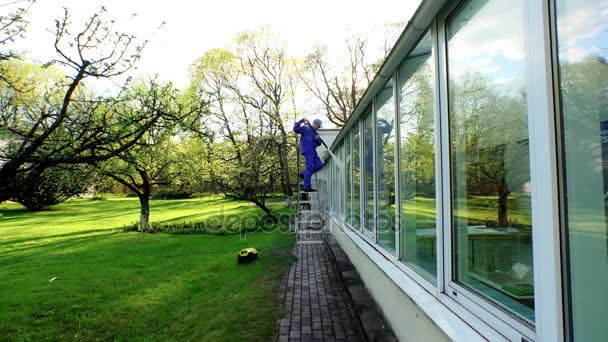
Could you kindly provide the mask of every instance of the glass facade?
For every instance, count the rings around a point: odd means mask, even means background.
[[[569,263],[566,267],[569,271],[567,279],[569,290],[570,339],[576,341],[605,341],[608,337],[608,325],[604,322],[608,314],[608,294],[606,287],[608,280],[608,2],[584,0],[558,0],[556,4],[561,114],[563,134],[562,142],[564,157],[566,236],[568,246],[566,258]]]
[[[376,98],[376,138],[377,182],[376,186],[377,192],[377,209],[376,218],[377,240],[379,244],[391,253],[395,252],[395,182],[395,122],[394,83],[391,78],[384,86]]]
[[[530,183],[526,97],[526,73],[524,35],[524,9],[522,1],[496,0],[485,1],[476,0],[464,2],[446,21],[449,106],[452,170],[452,203],[454,280],[481,294],[488,299],[499,303],[506,309],[530,321],[534,321],[534,293],[532,255],[532,234],[530,198]],[[499,26],[506,21],[510,22],[508,36],[509,47],[497,47],[493,44],[497,36],[487,34],[489,21]]]
[[[331,211],[361,238],[352,240],[374,246],[363,253],[378,253],[384,257],[370,260],[397,266],[384,274],[394,278],[393,269],[401,270],[436,300],[457,314],[462,310],[479,318],[482,324],[465,321],[484,337],[526,341],[538,340],[603,341],[608,335],[608,326],[602,323],[608,312],[608,295],[604,289],[608,276],[608,4],[605,0],[552,0],[548,2],[493,0],[450,2],[428,22],[430,28],[421,35],[419,28],[412,29],[416,36],[398,40],[406,46],[389,56],[360,105],[335,148],[345,166],[333,162],[329,191],[334,193]],[[498,333],[484,335],[488,328]]]
[[[398,71],[399,119],[400,140],[399,145],[400,192],[401,208],[400,220],[401,232],[401,259],[412,266],[430,281],[435,282],[436,276],[436,241],[437,229],[435,183],[435,145],[433,99],[432,50],[431,32],[427,32],[421,40],[400,66]]]

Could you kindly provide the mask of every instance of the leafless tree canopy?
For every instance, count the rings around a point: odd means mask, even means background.
[[[320,102],[321,108],[325,113],[330,121],[338,127],[342,127],[356,106],[364,91],[373,78],[377,69],[377,65],[368,62],[368,40],[358,36],[354,36],[346,41],[346,49],[348,53],[348,60],[346,65],[342,68],[332,64],[328,61],[326,46],[316,45],[314,49],[306,58],[304,67],[299,70],[300,78],[309,92]]]
[[[62,19],[56,22],[55,47],[59,58],[46,65],[58,64],[74,71],[64,79],[38,90],[38,97],[23,102],[21,92],[7,88],[3,95],[0,110],[0,136],[5,142],[0,148],[0,201],[10,196],[6,187],[9,180],[19,172],[29,172],[34,177],[48,167],[60,164],[98,163],[125,151],[138,142],[145,133],[173,114],[165,111],[157,91],[137,94],[142,101],[135,103],[123,84],[118,95],[109,97],[97,97],[81,83],[85,78],[112,78],[123,74],[133,67],[139,58],[146,41],[139,41],[132,35],[113,31],[114,20],[106,18],[107,12],[103,9],[92,15],[80,29],[73,27],[67,8]]]

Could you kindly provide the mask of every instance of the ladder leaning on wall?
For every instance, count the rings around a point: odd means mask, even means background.
[[[298,188],[296,217],[295,218],[294,228],[297,238],[298,243],[318,243],[323,241],[323,233],[322,235],[323,223],[320,208],[319,192],[305,192],[304,189],[303,179],[299,178]],[[297,166],[298,164],[298,176],[302,171],[300,154],[298,148]],[[317,176],[315,173],[314,178],[315,188],[319,189]]]

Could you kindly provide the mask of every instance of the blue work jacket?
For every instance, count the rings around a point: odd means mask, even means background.
[[[321,146],[321,141],[315,139],[319,134],[308,125],[302,125],[302,121],[299,121],[294,124],[293,131],[300,134],[301,134],[300,144],[300,148],[301,154],[305,154],[312,153],[316,152],[316,147]]]

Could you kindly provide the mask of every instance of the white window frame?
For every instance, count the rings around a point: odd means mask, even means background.
[[[442,156],[442,175],[444,203],[443,213],[444,257],[444,291],[446,295],[489,324],[510,340],[521,340],[522,338],[534,340],[535,336],[534,328],[507,312],[498,305],[486,299],[479,294],[459,284],[453,280],[453,272],[454,268],[452,256],[454,255],[452,222],[451,159],[450,149],[448,85],[447,47],[446,24],[447,20],[464,0],[443,9],[439,15],[437,35],[438,43],[438,54],[440,69],[440,89],[442,132],[443,151]]]
[[[362,146],[363,136],[362,132],[363,130],[363,121],[361,117],[353,126],[357,128],[357,136],[359,153],[359,157],[357,161],[359,166],[359,204],[358,225],[355,230],[359,232],[364,231],[363,224],[363,208],[364,210],[363,201],[363,197],[364,191],[363,182],[362,153]],[[353,192],[353,207],[355,202]],[[354,169],[353,170],[353,177],[354,175]],[[352,167],[354,168],[354,163]],[[354,213],[354,206],[353,211]],[[354,190],[354,184],[353,187]]]
[[[448,100],[446,20],[462,1],[445,5],[437,15],[429,28],[423,30],[420,37],[430,29],[432,40],[433,103],[435,138],[435,165],[437,229],[436,245],[437,261],[437,284],[431,283],[412,267],[400,260],[402,228],[400,224],[401,211],[400,146],[401,133],[399,125],[399,86],[398,67],[392,72],[396,127],[395,136],[395,197],[396,213],[395,256],[377,245],[376,224],[370,233],[364,227],[367,196],[365,189],[364,121],[367,115],[372,115],[372,145],[373,163],[377,168],[376,133],[376,97],[352,126],[344,139],[350,139],[351,166],[349,171],[351,176],[351,213],[355,213],[354,163],[358,162],[360,175],[359,186],[359,227],[343,220],[343,224],[395,266],[436,298],[448,308],[470,324],[473,329],[483,332],[486,337],[495,336],[495,332],[510,340],[523,341],[564,341],[564,326],[561,251],[561,239],[560,222],[556,125],[556,104],[559,88],[555,88],[553,64],[556,60],[555,41],[555,14],[553,1],[524,2],[526,63],[526,81],[529,140],[530,170],[533,233],[532,237],[533,249],[535,299],[535,324],[530,324],[474,291],[453,281],[452,238],[451,165]],[[374,212],[377,216],[377,170],[373,170]],[[359,159],[354,161],[354,130],[358,133]],[[334,217],[339,218],[338,212],[334,206]],[[335,178],[334,164],[331,170]]]
[[[399,84],[400,84],[399,69],[403,61],[401,61],[393,73],[394,85],[395,107],[395,121],[397,124],[396,132],[395,155],[395,177],[396,224],[397,228],[396,241],[396,247],[397,251],[395,257],[397,267],[403,271],[409,276],[415,279],[418,284],[422,286],[429,292],[439,298],[443,290],[442,282],[443,252],[441,247],[443,243],[442,234],[442,194],[440,178],[441,172],[441,157],[439,105],[438,90],[437,62],[436,19],[428,28],[424,29],[422,35],[418,38],[418,42],[413,47],[414,49],[427,32],[431,35],[432,43],[432,48],[431,57],[432,63],[433,119],[433,126],[435,131],[434,142],[435,179],[436,207],[436,242],[435,246],[436,258],[436,283],[431,282],[426,278],[417,270],[405,261],[401,259],[401,234],[404,227],[401,226],[401,185],[400,152],[401,136],[399,112],[400,101]],[[409,51],[405,58],[409,56]]]
[[[401,243],[400,245],[402,227],[401,226],[401,212],[402,208],[401,197],[401,191],[400,166],[401,162],[400,153],[401,136],[400,125],[400,112],[399,114],[400,107],[399,78],[398,73],[401,64],[400,62],[393,72],[392,79],[393,79],[394,117],[395,140],[394,149],[394,164],[395,202],[395,252],[394,256],[396,260],[401,260]]]
[[[549,8],[546,2],[524,2],[526,54],[528,130],[531,184],[532,188],[532,216],[533,234],[532,238],[534,270],[535,304],[535,325],[531,326],[470,290],[452,281],[452,250],[450,158],[449,141],[447,59],[447,43],[445,25],[447,19],[460,2],[442,10],[438,17],[440,23],[437,38],[439,43],[440,89],[442,125],[443,157],[444,231],[444,281],[446,294],[492,326],[508,338],[514,340],[524,339],[550,341],[563,341],[561,292],[560,232],[552,227],[559,227],[559,221],[555,135],[555,130],[551,66],[551,44],[549,28]]]
[[[526,23],[527,25],[529,60],[531,67],[528,82],[535,85],[528,93],[528,109],[539,114],[529,117],[530,140],[530,149],[535,151],[535,156],[530,158],[531,172],[533,226],[534,264],[543,266],[534,268],[534,277],[535,289],[541,287],[544,291],[535,291],[535,308],[536,332],[538,340],[563,342],[565,338],[564,332],[568,325],[564,323],[564,299],[561,239],[563,230],[561,226],[560,194],[558,167],[558,142],[556,117],[561,114],[557,102],[559,98],[559,87],[557,75],[557,41],[555,1],[536,1],[527,3]]]
[[[377,153],[379,148],[377,138],[377,115],[376,110],[378,93],[374,97],[374,115],[373,119],[374,151],[373,149],[374,157],[374,211],[375,215],[374,222],[374,227],[378,227],[378,196],[379,188],[378,171],[383,160],[378,160]],[[385,84],[392,80],[392,96],[395,104],[395,97],[396,93],[395,72],[393,72],[392,76],[388,77]],[[394,256],[398,255],[397,249],[399,249],[398,239],[395,242],[395,253],[391,253],[390,251],[386,250],[389,254]],[[396,121],[397,115],[395,111],[396,107],[393,105],[393,115],[394,123],[399,122]],[[397,154],[394,154],[394,164],[395,162],[394,173],[396,171],[398,159],[396,159]],[[397,216],[398,207],[397,206],[397,198],[395,198],[395,216]],[[396,151],[398,143],[396,132],[395,134],[395,141],[394,148]],[[379,232],[375,228],[375,241],[378,241],[378,236]],[[395,177],[394,182],[395,189],[398,185],[398,181]],[[392,128],[396,131],[400,130],[397,126]],[[385,247],[378,245],[383,249],[385,249]],[[395,190],[395,196],[397,195],[396,188]],[[380,91],[381,91],[385,88],[382,87]],[[398,229],[396,229],[396,237],[397,233]],[[399,225],[394,226],[399,228]],[[390,196],[390,190],[389,192],[389,198]]]
[[[360,145],[362,152],[365,148],[363,144],[367,142],[364,140],[365,124],[365,120],[369,114],[371,117],[371,134],[372,132],[371,141],[371,146],[370,146],[372,154],[372,203],[373,207],[372,211],[373,215],[376,216],[376,177],[377,173],[375,169],[376,161],[375,141],[376,137],[375,130],[375,96],[370,107],[369,106],[370,111],[365,111],[360,120],[361,125],[362,125],[360,133],[362,145]],[[366,228],[368,220],[365,215],[365,212],[368,205],[368,191],[362,192],[361,201],[362,218],[361,223],[361,231],[366,237],[366,238],[374,243],[376,242],[376,230],[375,217],[373,221],[373,226]],[[361,167],[360,171],[362,175],[365,165],[365,177],[361,177],[362,190],[364,190],[367,182],[367,167],[363,161],[365,160],[366,156],[360,153]]]

